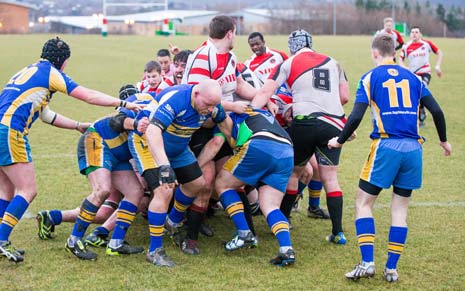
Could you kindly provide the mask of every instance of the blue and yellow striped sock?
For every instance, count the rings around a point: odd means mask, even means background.
[[[150,241],[149,252],[152,252],[158,248],[162,247],[162,237],[164,228],[164,224],[166,219],[167,214],[165,213],[158,213],[150,211],[148,211],[148,217],[150,236]]]
[[[280,251],[283,252],[287,251],[288,248],[292,246],[291,242],[289,229],[289,225],[288,221],[284,215],[279,209],[274,209],[276,210],[271,211],[266,218],[267,222],[273,233],[276,237],[278,241],[280,247]]]
[[[169,214],[169,218],[171,222],[173,222],[175,226],[179,225],[183,219],[185,215],[187,208],[189,208],[195,199],[195,197],[189,197],[184,194],[181,190],[181,187],[177,187],[177,188],[174,195],[174,204]]]
[[[393,269],[397,269],[397,263],[403,251],[405,242],[407,237],[408,227],[390,226],[389,236],[388,251],[388,256],[386,264],[386,268]]]
[[[72,237],[73,235],[76,239],[80,238],[79,239],[83,237],[89,225],[93,220],[95,217],[99,207],[96,206],[86,199],[85,199],[82,204],[80,210],[80,212],[77,218],[72,232]]]
[[[5,201],[7,200],[0,199],[0,225],[2,222],[2,220],[7,207],[8,207],[8,206],[10,202],[11,201]]]
[[[375,227],[374,218],[370,217],[366,218],[360,218],[355,221],[355,225],[358,242],[362,257],[362,261],[367,262],[374,262],[374,249],[375,231]]]
[[[226,211],[232,220],[236,227],[238,231],[250,231],[244,212],[244,206],[240,198],[238,193],[234,190],[227,190],[221,194],[220,199],[223,207]]]
[[[58,225],[62,223],[62,212],[59,210],[51,210],[50,209],[49,214],[52,220],[54,225]]]
[[[124,240],[127,231],[134,219],[137,211],[137,206],[126,200],[121,201],[118,209],[117,210],[115,228],[111,240]]]
[[[3,217],[2,223],[0,226],[0,241],[7,241],[13,229],[19,221],[30,204],[20,195],[18,193],[11,201],[6,208]]]
[[[321,193],[323,186],[322,182],[315,180],[311,180],[308,185],[309,199],[309,206],[313,208],[316,208],[320,206],[320,199]]]

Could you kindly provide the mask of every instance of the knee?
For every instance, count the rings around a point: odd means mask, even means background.
[[[192,182],[192,184],[188,183],[191,184],[187,187],[188,189],[188,191],[186,191],[196,195],[200,192],[203,191],[206,187],[207,186],[206,181],[202,175],[201,177],[200,177]]]
[[[109,197],[110,193],[110,187],[106,185],[98,185],[94,190],[92,194],[93,198],[93,200],[99,204],[100,205]]]

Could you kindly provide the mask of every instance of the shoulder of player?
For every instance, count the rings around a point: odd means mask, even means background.
[[[433,42],[427,39],[423,39],[423,37],[420,41],[425,44],[431,47],[432,48],[438,47],[433,43]]]
[[[282,57],[283,60],[285,60],[289,58],[285,52],[269,48],[269,51],[274,55],[280,55],[278,56]]]

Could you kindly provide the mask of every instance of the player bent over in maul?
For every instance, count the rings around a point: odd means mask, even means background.
[[[244,215],[244,206],[238,194],[235,190],[247,184],[256,187],[258,191],[260,208],[280,246],[279,255],[271,260],[271,264],[283,267],[295,263],[295,253],[292,247],[289,229],[289,222],[280,210],[280,206],[288,180],[292,173],[294,156],[292,144],[289,136],[270,113],[262,110],[248,108],[244,114],[232,113],[228,116],[222,116],[221,112],[214,112],[214,120],[224,135],[226,139],[235,150],[235,154],[227,161],[217,176],[215,185],[217,193],[219,193],[221,202],[224,208],[233,221],[237,229],[237,235],[223,246],[228,251],[232,251],[240,248],[252,246],[258,242],[250,230]]]
[[[221,97],[221,88],[216,80],[202,80],[198,85],[178,85],[166,89],[156,98],[160,101],[158,106],[151,116],[151,123],[148,127],[145,135],[147,143],[156,166],[151,172],[145,171],[143,175],[151,189],[154,189],[154,196],[149,206],[148,218],[150,231],[150,246],[146,257],[149,262],[159,266],[174,267],[174,263],[166,254],[162,247],[162,238],[164,226],[168,235],[173,236],[178,230],[187,209],[193,202],[198,193],[205,187],[205,179],[194,155],[188,145],[193,133],[208,119],[214,107],[220,103]],[[172,191],[176,182],[176,176],[181,186],[177,188],[174,194],[174,205],[167,218],[167,211],[172,195]]]

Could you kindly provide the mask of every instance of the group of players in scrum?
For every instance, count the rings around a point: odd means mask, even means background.
[[[216,16],[210,23],[209,39],[194,52],[182,51],[174,56],[175,76],[166,76],[157,93],[140,93],[131,86],[121,87],[118,113],[89,124],[72,121],[40,106],[40,116],[43,121],[59,127],[77,129],[83,133],[79,141],[78,156],[80,171],[87,176],[92,187],[92,192],[77,209],[66,211],[40,211],[37,216],[40,239],[49,239],[56,226],[62,222],[76,221],[65,248],[80,259],[95,260],[97,255],[87,248],[87,244],[106,247],[106,254],[111,255],[143,253],[144,248],[131,246],[125,240],[126,233],[137,213],[147,211],[150,233],[150,246],[146,256],[147,261],[158,266],[175,266],[174,262],[168,257],[162,246],[162,237],[164,233],[172,237],[186,254],[198,254],[198,236],[211,196],[215,192],[237,229],[237,235],[223,246],[228,252],[258,244],[250,214],[255,205],[259,206],[279,244],[279,254],[269,262],[280,267],[295,264],[295,253],[290,239],[289,224],[290,211],[302,189],[298,182],[319,173],[321,182],[313,181],[310,193],[320,193],[323,184],[326,192],[329,215],[319,207],[319,194],[313,196],[308,211],[311,216],[332,219],[332,231],[326,240],[338,244],[345,244],[346,240],[342,228],[342,192],[337,180],[337,168],[341,148],[327,148],[328,139],[340,134],[345,122],[343,106],[349,99],[348,81],[342,68],[333,58],[312,51],[312,37],[304,30],[294,31],[289,37],[288,44],[292,57],[288,59],[285,54],[267,48],[260,32],[249,35],[249,44],[255,55],[243,65],[238,63],[232,51],[235,37],[235,23],[229,16]],[[16,262],[22,261],[24,252],[13,248],[7,238],[22,213],[15,214],[6,207],[4,219],[12,227],[5,236],[0,229],[0,247],[3,255]],[[60,69],[69,56],[69,49],[58,38],[45,43],[42,58]],[[65,78],[66,86],[56,89],[72,96],[77,84]],[[88,226],[91,222],[104,223],[83,240]],[[26,209],[32,198],[10,202]],[[115,106],[114,102],[104,102],[101,96],[93,104]],[[184,222],[188,233],[181,235],[181,226]],[[149,74],[154,70],[147,66],[145,71]],[[291,123],[288,134],[283,128]],[[105,240],[114,228],[111,240]],[[67,48],[65,55],[61,56],[63,46]],[[161,73],[160,66],[154,65],[154,69]],[[266,106],[269,111],[258,109]]]
[[[174,262],[165,254],[161,244],[161,233],[168,233],[186,254],[199,254],[198,237],[200,231],[207,235],[213,235],[213,231],[203,221],[213,193],[217,194],[223,206],[236,224],[238,234],[223,246],[229,251],[258,245],[251,215],[259,212],[264,213],[274,233],[281,238],[279,255],[271,261],[274,265],[286,266],[294,263],[295,257],[290,240],[288,220],[293,206],[312,176],[313,170],[309,161],[306,165],[299,191],[292,191],[281,204],[281,195],[275,193],[276,188],[282,193],[286,192],[287,176],[292,170],[291,142],[287,134],[281,127],[287,128],[292,118],[292,99],[289,90],[284,86],[277,91],[272,100],[276,104],[279,123],[267,112],[253,109],[248,105],[274,68],[288,58],[285,53],[266,48],[262,33],[254,32],[249,37],[249,44],[255,55],[244,64],[238,64],[232,52],[234,27],[231,18],[221,17],[211,22],[219,22],[220,31],[211,33],[208,41],[195,51],[175,51],[173,66],[162,67],[158,62],[149,61],[144,68],[144,80],[135,87],[130,85],[123,86],[120,90],[120,100],[150,105],[136,115],[121,107],[117,115],[99,120],[92,124],[80,140],[78,153],[81,173],[87,174],[94,191],[81,206],[72,210],[46,210],[38,212],[39,238],[49,239],[56,226],[64,222],[77,222],[66,248],[81,259],[93,260],[97,255],[87,249],[86,245],[106,247],[106,254],[112,255],[142,253],[144,248],[131,246],[124,241],[124,235],[138,211],[145,212],[150,223],[151,243],[146,259],[157,265],[173,266]],[[189,147],[198,159],[192,163],[183,153],[181,165],[167,149],[168,159],[181,186],[176,188],[172,208],[167,218],[156,219],[168,210],[172,189],[168,186],[167,193],[159,194],[156,190],[160,183],[161,170],[156,161],[156,153],[150,153],[150,134],[146,134],[149,116],[166,104],[172,109],[176,106],[163,101],[167,94],[172,101],[182,89],[173,86],[180,84],[196,84],[203,89],[202,82],[211,78],[207,68],[218,75],[219,84],[223,83],[222,104],[226,110],[236,113],[241,121],[250,118],[251,134],[264,135],[261,142],[262,147],[274,139],[278,140],[277,145],[266,147],[278,149],[274,157],[287,153],[286,160],[286,170],[278,176],[270,174],[277,169],[266,169],[266,162],[259,162],[261,154],[256,153],[253,157],[255,166],[247,166],[254,173],[242,174],[241,179],[237,180],[219,171],[228,160],[234,155],[223,134],[214,133],[211,125],[198,129],[194,134],[190,128],[187,134],[177,129],[171,132],[166,124],[162,126],[168,133],[163,135],[164,149],[178,146],[187,151],[182,140],[190,140]],[[120,177],[128,169],[121,166],[114,169],[95,169],[91,162],[89,144],[95,144],[95,138],[85,137],[95,130],[104,142],[117,139],[126,134],[130,155],[118,153],[119,145],[111,150],[118,160],[131,160],[135,173],[142,173],[138,179],[146,192],[135,186],[135,180]],[[308,215],[315,218],[330,219],[329,214],[319,206],[319,198],[322,187],[322,182],[313,179]],[[90,220],[84,215],[96,212],[93,222],[102,224],[83,240],[83,236]],[[329,241],[343,245],[346,241],[340,226],[337,232],[328,236]],[[236,140],[239,133],[233,132],[236,149],[242,149],[246,140]],[[99,171],[112,173],[112,178],[93,178]],[[108,184],[103,194],[96,192],[106,179]],[[269,124],[261,124],[260,117],[274,121]],[[102,207],[98,210],[89,206],[101,203]],[[203,58],[213,53],[214,57],[207,61]],[[310,42],[302,44],[311,46],[311,37],[305,33]],[[241,138],[252,139],[241,131]],[[237,167],[234,160],[229,162],[230,167]],[[109,232],[114,229],[113,236],[108,240]],[[220,52],[221,45],[226,48],[225,53]],[[179,127],[176,117],[172,125]],[[317,174],[316,159],[312,162]],[[183,231],[179,228],[182,221],[185,226]],[[195,120],[196,126],[204,121]],[[201,167],[201,173],[197,168],[196,163]],[[260,168],[264,171],[257,177]],[[247,94],[235,93],[241,90]],[[82,209],[88,209],[83,216]],[[236,178],[241,169],[236,170]],[[201,177],[205,182],[197,182]],[[340,219],[343,215],[334,215]],[[229,85],[229,92],[224,92]],[[99,150],[91,149],[100,154]]]

